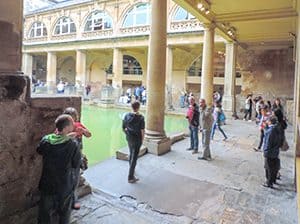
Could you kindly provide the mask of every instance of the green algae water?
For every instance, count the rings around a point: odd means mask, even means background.
[[[124,115],[128,110],[115,109],[109,108],[101,108],[94,106],[83,105],[82,110],[81,122],[91,131],[92,137],[88,139],[86,138],[83,139],[83,153],[87,156],[89,161],[89,165],[92,165],[114,156],[116,151],[121,148],[127,145],[126,139],[121,127],[122,127],[122,119]],[[165,129],[166,133],[171,133],[183,131],[187,128],[187,122],[184,116],[172,115],[166,115],[165,120]]]

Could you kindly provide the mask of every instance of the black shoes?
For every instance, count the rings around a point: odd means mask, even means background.
[[[192,148],[188,148],[185,150],[189,151],[194,150]]]
[[[202,160],[211,161],[213,159],[210,157],[198,157],[198,160]]]
[[[138,181],[139,181],[139,179],[135,177],[131,178],[133,179],[128,179],[128,183],[134,183]]]
[[[265,187],[274,189],[273,184],[271,184],[263,183],[262,186]]]

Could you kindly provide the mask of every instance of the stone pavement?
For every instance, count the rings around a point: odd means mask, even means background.
[[[264,181],[263,157],[261,153],[255,152],[252,148],[258,144],[258,129],[253,122],[233,121],[229,120],[227,125],[223,126],[229,138],[226,142],[222,142],[220,134],[217,130],[215,139],[211,144],[213,160],[209,162],[197,160],[197,156],[186,150],[189,145],[189,138],[174,144],[171,152],[159,157],[148,154],[139,159],[135,174],[141,179],[137,184],[127,184],[128,162],[112,159],[103,162],[88,169],[84,176],[94,189],[94,193],[82,199],[82,210],[73,213],[73,223],[86,224],[110,223],[123,224],[163,223],[178,224],[190,223],[197,224],[271,224],[297,224],[297,216],[296,194],[294,190],[294,154],[292,150],[281,153],[281,171],[282,177],[275,189],[270,189],[260,186]],[[289,143],[292,149],[292,129],[290,126],[287,133]]]

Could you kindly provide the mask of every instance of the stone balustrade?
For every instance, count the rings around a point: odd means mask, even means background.
[[[204,30],[203,27],[202,22],[201,22],[197,20],[187,20],[189,21],[184,21],[172,22],[170,27],[170,31],[173,32],[179,32],[196,31],[200,31]]]

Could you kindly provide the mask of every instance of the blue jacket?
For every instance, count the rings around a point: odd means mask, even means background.
[[[271,158],[278,158],[279,154],[279,148],[283,145],[284,139],[284,132],[282,128],[279,124],[275,124],[277,125],[270,125],[265,131],[264,142],[263,149],[264,157]]]

